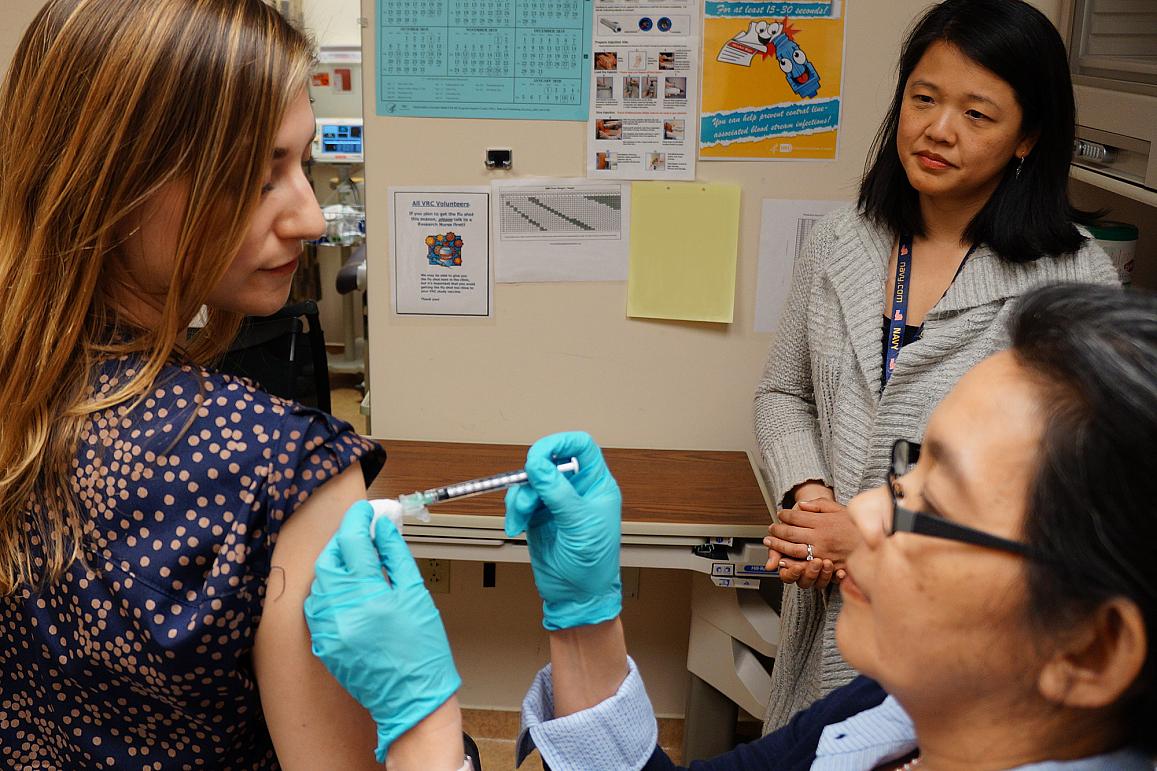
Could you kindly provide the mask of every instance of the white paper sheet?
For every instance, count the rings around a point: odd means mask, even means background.
[[[492,184],[493,202],[492,211],[495,242],[496,282],[609,281],[626,280],[628,271],[630,207],[630,184],[624,182],[577,179],[497,180]]]
[[[439,188],[389,188],[391,232],[390,253],[393,266],[394,302],[395,312],[402,315],[492,316],[492,286],[490,278],[489,217],[489,190],[485,187]]]
[[[595,0],[590,88],[590,118],[587,143],[587,173],[588,177],[648,180],[694,180],[697,151],[700,5],[699,0]]]
[[[758,263],[757,290],[754,327],[756,332],[772,332],[777,328],[780,316],[789,293],[795,261],[816,221],[829,212],[846,205],[845,201],[763,199]]]

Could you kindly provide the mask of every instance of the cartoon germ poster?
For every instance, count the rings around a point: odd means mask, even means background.
[[[844,0],[796,0],[788,2],[742,2],[706,0],[703,29],[703,71],[699,147],[700,160],[836,159],[837,154],[843,73],[845,29]]]

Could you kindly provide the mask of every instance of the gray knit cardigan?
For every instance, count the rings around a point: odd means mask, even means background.
[[[1006,323],[1014,298],[1037,285],[1062,281],[1117,283],[1116,273],[1105,253],[1090,239],[1076,254],[1018,264],[1002,260],[983,244],[975,249],[944,296],[925,317],[923,336],[903,348],[889,383],[881,394],[882,332],[888,266],[894,236],[868,222],[852,207],[830,213],[817,223],[795,266],[791,290],[754,401],[755,432],[775,501],[780,502],[799,483],[816,478],[831,487],[842,504],[861,491],[884,483],[891,444],[898,438],[920,441],[932,409],[970,367],[1008,343]],[[827,594],[787,585],[784,592],[781,632],[764,729],[766,733],[783,725],[796,712],[856,676],[835,647],[834,624],[841,603],[838,590]]]

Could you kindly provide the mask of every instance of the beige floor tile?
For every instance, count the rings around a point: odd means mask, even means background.
[[[474,738],[497,739],[511,741],[517,738],[520,726],[520,714],[513,711],[470,709],[462,709],[463,730]]]
[[[514,712],[470,709],[463,709],[463,728],[478,744],[484,771],[513,771],[514,743],[519,727],[518,714]],[[676,719],[659,719],[659,742],[667,754],[676,765],[682,763],[682,747],[683,721]],[[543,771],[541,757],[535,752],[524,763],[518,771]]]
[[[684,723],[683,719],[663,718],[658,718],[658,742],[676,762],[680,762],[668,748],[681,748],[683,744],[684,732]]]
[[[480,739],[474,738],[478,745],[484,771],[514,771],[514,740]],[[543,771],[541,759],[538,754],[534,753],[519,767],[519,771]]]
[[[361,414],[360,409],[362,394],[356,388],[333,388],[331,392],[332,414],[336,417],[349,423],[360,433],[366,433],[366,418]]]

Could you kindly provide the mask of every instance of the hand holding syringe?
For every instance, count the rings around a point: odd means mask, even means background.
[[[370,527],[371,537],[374,533],[377,521],[383,517],[388,518],[401,533],[403,516],[414,516],[425,523],[431,519],[426,506],[508,488],[526,482],[528,477],[524,470],[519,469],[450,485],[402,495],[395,499],[378,499],[369,501],[375,512]],[[580,470],[578,460],[572,456],[568,461],[557,466],[558,471],[576,473]]]

